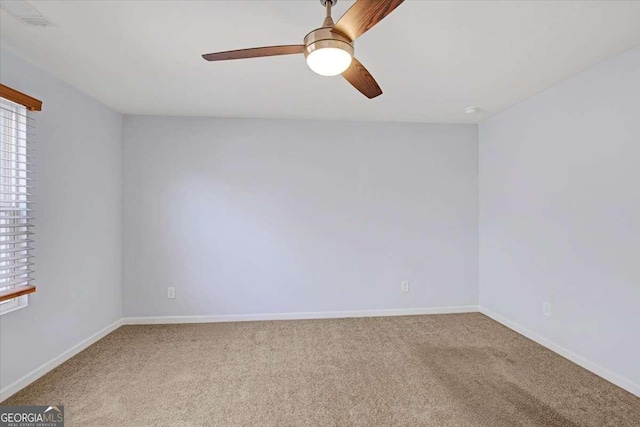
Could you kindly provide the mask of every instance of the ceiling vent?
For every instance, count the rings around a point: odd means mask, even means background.
[[[6,12],[25,24],[31,26],[50,27],[55,26],[54,24],[33,6],[25,1],[17,0],[2,0],[0,3],[0,9]]]

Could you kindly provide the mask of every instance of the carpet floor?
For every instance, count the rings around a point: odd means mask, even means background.
[[[135,326],[123,326],[7,400],[6,405],[65,404],[66,426],[222,426],[462,426],[466,427],[535,426],[640,426],[640,399],[479,313],[348,319]]]

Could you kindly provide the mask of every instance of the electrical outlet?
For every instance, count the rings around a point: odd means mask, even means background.
[[[409,281],[402,281],[401,284],[401,291],[404,292],[409,292],[409,285],[410,285]]]
[[[547,301],[544,301],[543,304],[542,311],[544,316],[549,317],[551,317],[551,303]]]
[[[167,297],[170,299],[175,299],[175,287],[168,287],[167,290]]]

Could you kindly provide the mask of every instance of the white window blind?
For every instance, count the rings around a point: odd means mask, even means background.
[[[32,283],[32,243],[33,225],[32,192],[33,186],[32,157],[35,127],[35,120],[28,112],[26,107],[0,97],[0,292],[15,289]],[[0,312],[6,311],[10,306],[19,304],[18,298],[1,302]]]

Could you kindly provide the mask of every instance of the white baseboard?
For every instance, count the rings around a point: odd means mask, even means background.
[[[176,316],[132,317],[127,317],[123,319],[123,323],[128,325],[153,324],[207,323],[277,320],[325,319],[334,318],[348,318],[416,315],[431,314],[444,314],[478,312],[478,307],[474,305],[468,306],[439,307],[429,308],[390,309],[374,310],[348,311],[313,312],[278,313],[254,314],[222,315]]]
[[[479,311],[487,316],[509,328],[558,354],[599,376],[639,397],[640,397],[640,385],[593,362],[531,331],[517,323],[510,320],[484,307],[480,306]]]
[[[53,359],[45,363],[11,384],[0,390],[0,402],[4,401],[14,394],[52,370],[107,335],[115,330],[123,324],[121,318],[106,327],[95,333]]]

